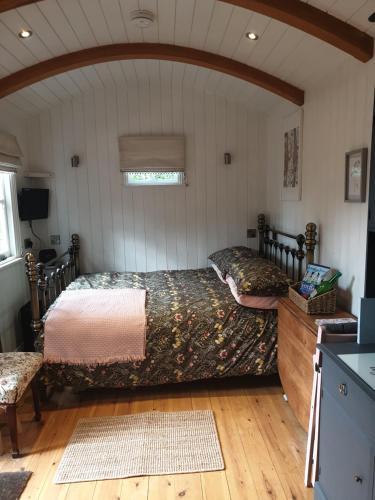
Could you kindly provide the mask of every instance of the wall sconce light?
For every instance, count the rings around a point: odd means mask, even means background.
[[[232,162],[232,158],[231,153],[226,152],[225,154],[224,152],[224,164],[226,165],[230,165]]]
[[[78,155],[73,155],[71,158],[71,165],[74,169],[75,168],[79,167],[80,163],[80,159]]]

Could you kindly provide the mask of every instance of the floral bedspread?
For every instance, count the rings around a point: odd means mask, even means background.
[[[145,288],[147,292],[146,304],[147,324],[146,359],[142,361],[93,366],[58,364],[45,364],[41,374],[44,384],[70,385],[79,390],[94,387],[126,387],[143,386],[249,374],[260,375],[276,373],[276,340],[277,312],[272,310],[258,310],[246,308],[236,303],[228,286],[220,281],[212,268],[193,270],[165,271],[142,273],[106,273],[83,275],[70,285],[68,289],[95,288]],[[43,351],[43,331],[36,343],[36,350]]]

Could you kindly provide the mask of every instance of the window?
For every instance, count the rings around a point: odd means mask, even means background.
[[[0,176],[0,260],[4,260],[10,256],[10,248],[9,233],[8,224],[7,209],[5,195],[5,174],[1,173]]]
[[[185,176],[183,172],[124,172],[125,185],[130,186],[163,186],[180,185],[184,184]]]
[[[21,251],[20,246],[20,240],[19,225],[17,207],[17,197],[15,181],[16,174],[11,172],[5,172],[0,170],[0,265],[20,255]]]
[[[163,136],[146,136],[123,136],[119,137],[119,148],[120,170],[122,172],[125,186],[178,186],[185,184],[185,140],[184,136],[171,136],[167,135]]]

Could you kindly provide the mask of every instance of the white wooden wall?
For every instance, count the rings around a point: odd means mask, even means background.
[[[375,65],[372,61],[367,66],[356,63],[344,66],[332,78],[322,81],[318,87],[306,93],[304,115],[302,177],[302,200],[298,202],[280,201],[280,194],[283,158],[283,117],[293,110],[290,106],[281,108],[270,115],[267,121],[266,146],[267,182],[267,205],[272,221],[286,230],[300,232],[306,222],[312,221],[318,224],[320,245],[318,257],[322,264],[335,267],[343,273],[340,283],[340,298],[343,305],[358,315],[360,300],[364,292],[367,222],[367,203],[344,203],[345,169],[345,153],[358,148],[365,147],[371,148],[372,115],[375,77]]]
[[[46,244],[50,234],[61,234],[63,249],[67,246],[70,233],[78,232],[82,239],[82,253],[86,271],[113,270],[147,271],[151,270],[193,268],[206,265],[209,253],[228,245],[256,243],[246,239],[246,228],[256,226],[256,217],[264,202],[265,182],[263,167],[259,161],[259,122],[257,114],[251,113],[244,106],[204,92],[195,92],[183,86],[162,82],[136,88],[110,88],[85,92],[79,97],[60,106],[52,108],[31,119],[29,125],[31,166],[53,171],[56,178],[48,183],[52,191],[51,214],[43,234]],[[124,134],[185,134],[188,187],[124,187],[119,169],[118,136]],[[70,156],[79,153],[82,163],[78,170],[70,167]],[[223,160],[225,150],[233,154],[233,165],[225,166]]]
[[[23,341],[18,318],[19,309],[29,300],[28,296],[28,292],[24,265],[22,260],[9,266],[0,270],[0,333],[3,352],[12,351],[21,345]]]

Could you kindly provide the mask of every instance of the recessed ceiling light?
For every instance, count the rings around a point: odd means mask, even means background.
[[[31,30],[23,29],[18,34],[18,35],[20,38],[25,39],[30,38],[32,36],[32,32]]]
[[[247,34],[246,32],[246,37],[251,40],[254,41],[258,39],[259,37],[256,33],[252,32],[248,32]]]
[[[155,19],[155,15],[151,11],[145,10],[137,10],[135,11],[134,11],[130,14],[131,22],[139,28],[146,28],[152,25]]]

